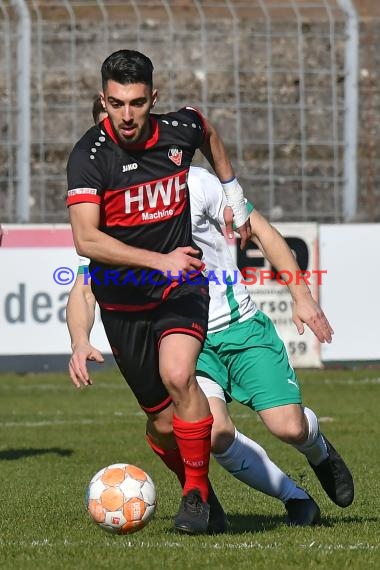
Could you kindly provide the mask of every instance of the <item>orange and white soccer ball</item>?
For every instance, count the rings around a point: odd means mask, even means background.
[[[87,510],[97,524],[104,529],[115,534],[127,534],[135,532],[145,527],[152,518],[156,509],[156,489],[151,477],[143,470],[133,465],[122,463],[116,463],[103,468],[94,475],[89,484],[86,496]]]

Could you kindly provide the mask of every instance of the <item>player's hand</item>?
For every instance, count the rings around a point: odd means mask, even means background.
[[[226,231],[228,238],[232,239],[234,235],[233,222],[233,212],[231,206],[225,206],[223,214]],[[241,240],[240,248],[243,249],[247,246],[248,242],[251,238],[252,232],[250,224],[250,219],[248,218],[244,225],[237,229],[238,233],[240,234]]]
[[[225,227],[228,238],[231,239],[234,237],[233,218],[233,212],[231,207],[229,206],[225,206],[223,213]]]
[[[252,232],[250,224],[250,219],[248,218],[244,224],[238,228],[238,230],[241,239],[240,248],[242,250],[246,248],[249,242],[252,235]]]
[[[236,177],[234,176],[224,182],[221,179],[221,184],[227,200],[227,204],[232,208],[234,215],[235,226],[240,235],[241,240],[240,247],[242,250],[247,246],[252,234],[249,218],[249,213],[247,209],[247,201],[244,196],[243,190]],[[229,219],[226,224],[227,228],[227,234],[229,238],[233,238],[233,229]]]
[[[240,235],[240,249],[247,247],[249,241],[252,235],[252,231],[250,222],[248,218],[244,225],[236,230]],[[223,213],[224,223],[226,227],[227,236],[231,239],[234,237],[234,233],[233,222],[234,217],[231,206],[225,206]]]
[[[322,309],[310,294],[302,297],[293,302],[293,321],[297,328],[299,334],[302,335],[304,332],[304,323],[309,327],[321,343],[331,343],[334,332]]]
[[[72,355],[69,364],[69,372],[72,383],[79,389],[82,385],[87,386],[92,384],[92,381],[89,375],[87,367],[87,361],[95,361],[99,363],[103,363],[104,359],[100,351],[95,348],[89,343],[84,343],[74,347]]]
[[[161,270],[165,276],[170,277],[174,280],[181,275],[185,278],[189,272],[200,271],[204,268],[204,263],[197,257],[201,252],[190,246],[179,247],[167,254],[163,255]]]

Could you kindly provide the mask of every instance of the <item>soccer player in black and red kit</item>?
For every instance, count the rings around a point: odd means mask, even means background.
[[[221,509],[214,494],[209,494],[208,472],[212,418],[207,400],[195,381],[195,364],[207,331],[208,309],[208,288],[202,275],[201,253],[192,242],[187,175],[195,150],[200,148],[222,182],[244,244],[251,236],[242,190],[237,182],[223,143],[216,131],[197,110],[187,107],[166,115],[150,113],[158,97],[152,82],[153,65],[148,57],[136,51],[121,50],[110,55],[102,65],[102,103],[109,116],[98,126],[94,126],[78,141],[70,155],[67,168],[68,180],[68,203],[74,240],[78,253],[90,258],[91,287],[101,310],[102,321],[116,361],[140,405],[148,417],[148,443],[173,471],[185,471],[182,501],[174,522],[177,530],[194,534],[208,532],[211,500]]]

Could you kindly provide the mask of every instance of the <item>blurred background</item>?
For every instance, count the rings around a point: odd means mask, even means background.
[[[350,221],[371,222],[380,221],[379,178],[380,142],[380,2],[376,0],[167,0],[114,1],[110,0],[0,0],[0,93],[2,104],[0,119],[0,209],[2,222],[62,222],[68,220],[64,201],[66,188],[65,167],[68,154],[73,144],[92,123],[91,103],[100,86],[100,65],[108,54],[120,48],[136,48],[151,57],[155,66],[155,82],[161,93],[159,111],[175,110],[185,103],[198,106],[219,129],[226,142],[246,193],[271,220],[335,222]],[[29,151],[31,156],[26,167],[24,159]]]
[[[69,352],[69,340],[64,321],[64,309],[68,291],[52,281],[53,265],[67,267],[76,274],[76,259],[69,228],[56,225],[69,222],[66,207],[66,162],[72,146],[92,124],[91,104],[100,87],[100,64],[110,53],[121,48],[138,49],[151,57],[155,67],[155,85],[161,92],[157,112],[175,110],[186,104],[198,107],[217,128],[226,143],[236,172],[248,198],[285,235],[303,270],[324,270],[324,283],[311,282],[313,294],[319,298],[337,333],[333,345],[321,348],[311,335],[299,338],[293,330],[290,296],[274,283],[251,290],[261,308],[271,316],[282,333],[295,365],[314,366],[337,361],[380,361],[380,346],[376,339],[380,310],[378,299],[380,215],[380,1],[372,0],[0,0],[0,92],[2,108],[0,115],[0,218],[4,231],[3,246],[0,250],[2,279],[0,286],[0,369],[3,355],[9,368],[9,357],[21,354],[42,352],[41,339],[46,337],[44,352]],[[265,262],[250,251],[238,266],[254,265],[261,268]],[[355,315],[355,327],[366,334],[353,334],[352,311]],[[206,166],[198,154],[194,163]],[[41,271],[49,265],[49,274]]]

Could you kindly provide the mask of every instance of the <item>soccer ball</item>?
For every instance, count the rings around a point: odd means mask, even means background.
[[[105,530],[115,534],[127,534],[135,532],[145,527],[154,515],[156,507],[156,493],[155,486],[150,476],[141,469],[133,465],[122,463],[116,463],[103,468],[94,475],[89,484],[86,495],[86,504],[88,512],[96,523]]]

